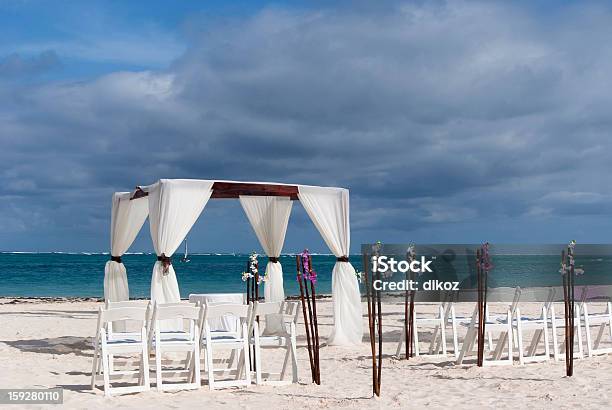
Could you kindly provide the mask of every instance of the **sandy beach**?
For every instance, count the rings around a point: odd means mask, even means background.
[[[409,361],[396,359],[394,355],[401,328],[403,305],[400,299],[387,299],[384,304],[384,359],[381,398],[371,398],[371,356],[368,335],[364,334],[363,344],[353,347],[321,347],[322,386],[310,384],[307,350],[303,326],[298,327],[299,384],[288,386],[252,386],[247,389],[228,389],[211,392],[205,384],[199,391],[166,392],[160,393],[153,388],[150,392],[106,398],[101,390],[90,391],[89,385],[92,354],[92,337],[96,322],[96,312],[101,303],[96,301],[49,301],[2,298],[0,302],[0,388],[25,388],[64,387],[64,405],[72,408],[137,407],[178,408],[182,407],[231,408],[390,408],[398,407],[471,408],[477,406],[503,408],[595,408],[612,404],[609,391],[612,380],[612,359],[607,355],[575,361],[575,377],[564,377],[564,364],[559,362],[479,368],[470,359],[466,365],[456,366],[451,355],[445,358],[423,356]],[[319,301],[320,334],[327,335],[331,328],[331,299]],[[268,365],[280,367],[282,353],[277,351],[264,357]],[[469,313],[473,305],[463,303],[458,305],[459,312]],[[427,332],[422,332],[423,346],[427,345]],[[367,331],[367,314],[363,326]],[[521,309],[530,309],[526,303]]]

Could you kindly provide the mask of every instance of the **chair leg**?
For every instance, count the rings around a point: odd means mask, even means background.
[[[610,337],[612,340],[612,304],[610,301],[608,304],[608,310],[609,324]]]
[[[475,329],[471,326],[468,330],[464,339],[464,342],[461,349],[458,354],[456,361],[458,365],[462,364],[464,358],[466,354],[471,348],[474,342],[475,333]]]
[[[288,366],[291,353],[290,342],[291,341],[287,340],[287,344],[283,361],[283,364],[280,375],[280,380],[284,380]]]
[[[209,388],[210,390],[214,390],[214,368],[212,352],[212,347],[210,341],[208,339],[207,344],[205,349],[206,355],[206,359],[208,366],[208,376]]]
[[[431,338],[431,341],[428,353],[431,355],[437,354],[440,352],[441,348],[440,343],[438,340],[439,327],[440,326],[436,325],[433,330]]]
[[[94,348],[93,361],[92,366],[91,385],[91,389],[94,389],[95,387],[96,382],[96,378],[98,371],[100,357],[99,356],[99,346],[97,342],[96,341]]]
[[[200,345],[198,341],[197,342],[196,340],[193,354],[194,360],[193,359],[194,371],[193,382],[197,383],[198,388],[201,387],[201,380],[202,382],[201,374],[200,351]],[[198,340],[200,339],[195,339]]]
[[[584,358],[583,344],[582,337],[582,332],[579,314],[578,317],[576,321],[577,331],[576,329],[577,336],[578,348],[579,352],[579,356],[581,359]]]
[[[418,331],[418,327],[417,322],[414,318],[413,323],[413,333],[414,331],[413,339],[415,356],[419,357],[420,353],[419,344]]]
[[[159,347],[159,343],[156,343],[155,355],[156,367],[156,387],[158,391],[163,391],[162,376],[162,357],[161,350]]]
[[[255,374],[256,378],[256,382],[257,386],[262,384],[261,367],[262,367],[261,356],[259,339],[256,335],[254,339],[255,360],[256,364],[257,364]],[[251,373],[247,371],[247,375]]]
[[[145,390],[150,390],[150,380],[149,359],[148,350],[146,342],[144,342],[142,348],[142,367],[141,367],[143,375],[143,386],[147,389]],[[146,337],[143,337],[142,341],[146,341]]]
[[[553,354],[555,362],[560,360],[559,345],[556,322],[556,320],[553,306],[551,306],[551,328],[552,334]]]
[[[547,318],[545,316],[545,318],[542,331],[544,335],[544,338],[546,361],[550,361],[550,349],[549,342],[550,344],[548,332]]]
[[[244,338],[243,346],[244,354],[244,359],[246,359],[242,362],[245,364],[249,357],[249,349],[248,332],[247,334],[246,329],[243,333],[246,336],[242,337]],[[251,374],[246,365],[245,366],[245,379],[247,386],[251,384]],[[261,363],[257,361],[257,369],[260,369]],[[257,356],[257,351],[256,354]]]
[[[457,326],[455,318],[453,316],[451,327],[452,325],[453,341],[453,346],[455,358],[458,359],[459,355],[458,341],[458,337]]]
[[[584,312],[583,310],[585,326],[586,337],[587,353],[588,357],[592,357],[593,353],[593,345],[591,337],[590,326],[590,322],[589,318],[588,309],[585,302],[584,308],[583,306]],[[580,318],[577,319],[580,320]]]
[[[297,341],[295,324],[291,322],[291,352],[292,374],[292,383],[298,383],[298,374],[297,351]]]
[[[515,335],[513,335],[509,336],[507,331],[503,331],[505,332],[501,332],[496,346],[493,352],[492,356],[494,360],[500,360],[501,357],[503,353],[504,346],[509,340],[511,344]]]
[[[598,349],[600,345],[601,341],[602,338],[606,328],[606,324],[605,322],[600,325],[598,333],[594,343],[593,348],[594,351]]]
[[[107,397],[111,397],[111,393],[110,378],[109,361],[108,356],[104,350],[103,348],[102,350],[103,372],[104,382],[104,386],[105,396]]]
[[[444,319],[442,310],[441,308],[442,320],[441,318],[440,331],[442,350],[442,355],[446,356],[447,355],[446,334],[445,323],[445,319]]]
[[[524,365],[523,341],[522,326],[520,316],[517,320],[517,329],[518,347],[517,345],[519,352],[519,363],[520,365]]]
[[[405,339],[405,334],[406,334],[405,330],[405,326],[403,323],[401,334],[398,343],[396,351],[396,356],[399,358],[401,354],[401,350],[403,346]]]
[[[530,357],[535,356],[537,349],[538,346],[542,337],[542,329],[537,329],[534,333],[534,335],[531,341],[527,351],[527,355]]]

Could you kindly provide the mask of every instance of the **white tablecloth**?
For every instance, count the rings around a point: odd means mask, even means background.
[[[212,293],[208,294],[189,294],[189,302],[196,302],[198,301],[203,304],[208,303],[209,305],[220,304],[244,304],[246,299],[246,294],[238,293]],[[211,321],[209,323],[212,331],[221,331],[236,332],[239,328],[239,320],[233,316],[227,315],[220,319]]]

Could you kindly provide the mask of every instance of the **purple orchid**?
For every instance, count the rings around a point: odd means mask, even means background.
[[[314,270],[310,265],[310,254],[308,249],[305,249],[300,255],[302,263],[303,269],[303,275],[304,279],[309,281],[315,285],[317,281],[317,274]]]

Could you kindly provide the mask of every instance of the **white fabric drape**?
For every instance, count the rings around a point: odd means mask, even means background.
[[[288,197],[260,196],[240,196],[239,199],[249,221],[252,226],[261,245],[267,256],[278,258],[282,251],[292,206],[292,200]],[[283,283],[283,275],[281,263],[268,261],[266,268],[266,275],[267,279],[264,285],[265,302],[271,302],[284,301],[285,297]]]
[[[144,198],[130,200],[130,192],[118,192],[113,194],[112,200],[111,221],[111,246],[110,248],[111,256],[120,257],[127,251],[135,239],[142,227],[148,215],[148,201]],[[126,269],[123,263],[110,260],[105,264],[104,289],[104,294],[105,300],[114,302],[119,301],[129,300],[129,290]]]
[[[331,188],[307,186],[299,186],[298,187],[298,196],[300,201],[331,251],[337,257],[348,256],[350,247],[349,198],[348,190],[339,188]],[[349,345],[362,343],[362,318],[361,297],[355,269],[349,262],[337,261],[332,272],[332,291],[334,326],[328,341],[329,345]]]
[[[148,199],[150,228],[154,248],[157,255],[169,257],[175,252],[201,213],[210,198],[214,181],[202,180],[169,180],[163,179],[145,189],[149,192]],[[169,266],[165,273],[162,261],[157,261],[154,265],[151,284],[151,303],[167,303],[180,301],[180,294],[175,272],[173,266]]]

